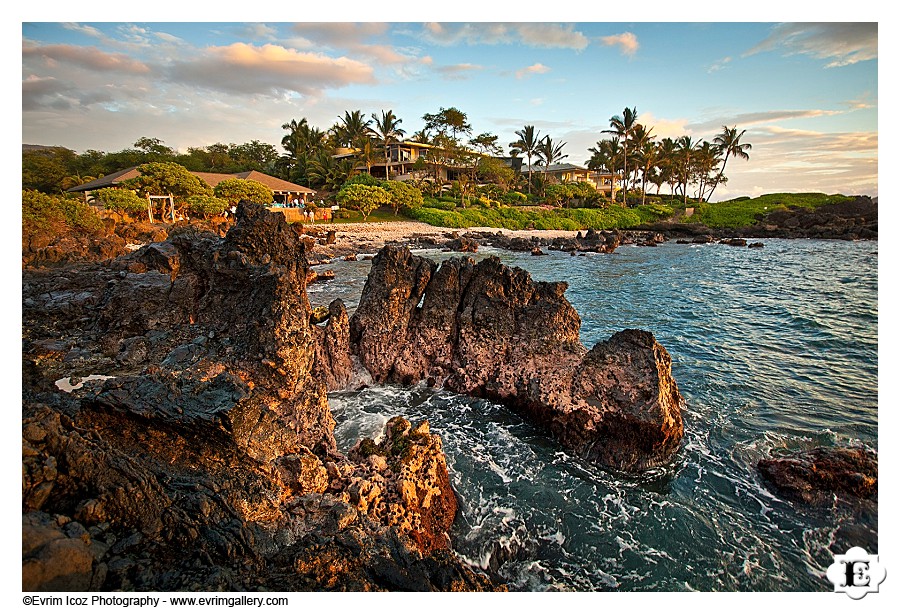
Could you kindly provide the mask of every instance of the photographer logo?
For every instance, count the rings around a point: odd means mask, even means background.
[[[835,555],[835,561],[827,570],[827,577],[834,585],[835,592],[842,592],[854,599],[860,599],[870,592],[879,592],[879,586],[886,576],[886,569],[880,564],[878,555],[869,555],[862,547],[852,547],[843,555]]]

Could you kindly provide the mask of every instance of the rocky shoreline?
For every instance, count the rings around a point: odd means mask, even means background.
[[[507,401],[527,409],[566,445],[621,468],[637,468],[666,460],[681,438],[680,397],[668,371],[667,355],[648,333],[624,333],[637,353],[620,355],[620,348],[586,350],[577,342],[578,316],[562,296],[564,284],[533,283],[524,271],[507,269],[494,260],[479,264],[461,260],[440,268],[398,247],[386,247],[376,258],[367,298],[350,321],[340,301],[331,304],[324,323],[318,325],[306,296],[308,239],[280,216],[246,202],[225,236],[188,227],[176,229],[163,240],[102,264],[68,265],[23,271],[23,589],[34,590],[492,590],[503,587],[462,563],[452,552],[449,533],[457,507],[439,437],[422,424],[392,419],[382,441],[363,440],[345,455],[336,449],[326,391],[353,385],[361,369],[369,381],[442,380],[447,388]],[[634,395],[615,387],[618,404],[605,401],[610,391],[571,372],[559,379],[538,356],[594,367],[608,379],[634,378]],[[438,286],[455,276],[459,302],[475,301],[466,321],[446,322],[449,311],[432,308],[447,298],[415,274],[433,273]],[[645,445],[620,423],[636,424],[641,413],[648,433],[657,419],[671,423],[660,441]],[[397,338],[401,322],[436,342],[420,356]],[[400,278],[429,293],[422,318],[411,317],[422,297]],[[491,371],[493,353],[510,356],[502,374]],[[622,357],[640,366],[632,370],[614,363]],[[455,340],[445,347],[436,340],[448,332]]]
[[[23,249],[23,399],[23,590],[263,590],[504,590],[501,583],[457,559],[449,534],[458,507],[440,438],[428,426],[393,418],[381,440],[363,439],[345,454],[337,450],[326,393],[374,382],[425,383],[508,404],[580,456],[619,471],[637,471],[669,462],[681,442],[683,400],[670,373],[671,358],[650,332],[625,330],[589,350],[578,341],[579,316],[564,297],[565,283],[534,282],[524,270],[505,267],[496,259],[451,258],[440,266],[409,252],[409,247],[439,246],[456,251],[477,251],[479,242],[535,252],[535,248],[609,252],[626,242],[667,240],[658,231],[569,233],[535,238],[480,231],[459,234],[442,228],[408,236],[408,247],[383,234],[342,246],[328,228],[304,229],[259,206],[241,203],[235,225],[170,228],[164,237],[150,228],[111,227],[104,239],[115,245],[125,231],[148,244],[103,251],[77,240],[69,256],[54,259],[59,243]],[[305,295],[310,263],[344,248],[346,257],[377,250],[360,304],[351,318],[340,300],[314,311]],[[877,476],[865,479],[861,496],[874,497]],[[827,479],[815,488],[834,488]]]

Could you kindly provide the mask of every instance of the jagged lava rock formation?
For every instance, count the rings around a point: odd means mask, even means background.
[[[326,393],[327,377],[346,379],[354,365],[348,356],[331,357],[346,342],[337,329],[347,327],[346,311],[337,303],[326,326],[313,325],[305,288],[307,273],[304,242],[282,216],[242,202],[235,225],[224,238],[188,228],[105,265],[84,265],[23,271],[23,590],[481,590],[493,585],[461,563],[449,549],[448,533],[456,507],[439,438],[426,425],[394,422],[385,446],[368,446],[366,456],[345,457],[336,451]],[[53,384],[58,380],[83,385],[66,393]],[[329,358],[328,369],[316,365],[316,356]],[[114,378],[88,381],[92,373]]]
[[[671,375],[671,357],[648,331],[624,330],[589,351],[579,342],[580,317],[564,297],[565,283],[534,282],[525,270],[503,266],[496,257],[483,260],[453,258],[440,265],[412,254],[405,247],[388,245],[375,258],[358,307],[349,322],[348,353],[357,358],[376,381],[409,384],[422,381],[468,395],[487,398],[513,407],[554,435],[565,446],[600,464],[626,470],[639,470],[665,463],[677,449],[683,434],[681,412],[684,402]]]

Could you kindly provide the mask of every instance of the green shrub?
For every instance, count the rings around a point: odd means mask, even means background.
[[[345,181],[342,187],[353,185],[380,186],[382,184],[382,180],[380,180],[368,173],[360,173],[351,177]]]
[[[383,181],[380,186],[390,195],[391,204],[396,215],[402,207],[406,212],[420,207],[424,204],[424,200],[421,191],[412,185],[399,181]]]
[[[226,201],[229,206],[233,206],[242,200],[247,200],[253,203],[260,204],[267,204],[273,202],[273,191],[268,187],[261,183],[254,180],[248,180],[237,178],[229,178],[218,183],[215,187],[213,193],[215,197]]]
[[[200,216],[207,218],[212,216],[221,215],[225,208],[229,206],[229,202],[224,199],[213,196],[197,195],[199,196],[192,196],[187,199],[187,204],[188,210],[191,214]]]
[[[146,200],[140,197],[130,190],[110,187],[101,189],[96,194],[96,198],[107,210],[111,210],[121,214],[138,215],[146,212],[148,208],[148,204]]]
[[[352,184],[343,187],[337,195],[336,199],[340,206],[358,211],[362,214],[364,222],[368,218],[369,214],[380,206],[390,205],[391,201],[391,195],[382,187],[359,184]]]
[[[80,197],[72,196],[52,196],[33,190],[22,190],[22,227],[24,236],[39,231],[48,231],[60,233],[73,230],[84,232],[97,232],[103,228],[103,222],[91,206],[83,202]]]
[[[503,194],[500,198],[501,202],[510,205],[521,204],[525,203],[528,199],[527,195],[523,193],[516,191],[510,191]]]

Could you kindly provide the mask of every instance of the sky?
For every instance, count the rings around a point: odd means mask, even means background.
[[[314,15],[319,21],[202,22],[154,20],[94,21],[44,18],[21,22],[22,143],[111,151],[126,149],[142,136],[158,138],[174,149],[258,140],[280,146],[284,124],[301,117],[324,131],[348,110],[362,110],[367,117],[391,109],[409,135],[423,127],[422,115],[454,106],[466,113],[475,135],[488,131],[505,147],[526,124],[564,144],[565,162],[583,165],[612,118],[631,107],[658,138],[688,136],[711,141],[724,125],[746,131],[741,141],[752,144],[749,161],[731,160],[726,171],[729,181],[717,189],[714,200],[784,191],[878,195],[878,23],[801,23],[770,21],[682,22],[424,21],[392,23],[380,21],[346,22],[347,10],[340,16]]]

